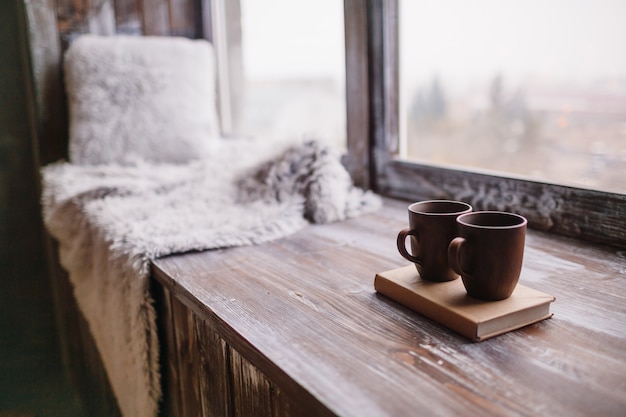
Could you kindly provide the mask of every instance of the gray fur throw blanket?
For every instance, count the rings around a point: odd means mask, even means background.
[[[287,236],[310,224],[335,222],[375,210],[382,204],[378,196],[355,188],[337,153],[315,140],[282,146],[245,140],[221,140],[210,156],[184,164],[157,164],[137,161],[129,165],[78,165],[60,161],[43,168],[43,214],[46,227],[59,244],[59,255],[62,266],[68,271],[78,305],[88,322],[122,413],[126,417],[156,416],[162,394],[159,371],[159,349],[154,305],[148,290],[150,260],[167,255],[198,250],[256,244]]]

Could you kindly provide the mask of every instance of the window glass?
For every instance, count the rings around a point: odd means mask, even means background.
[[[343,2],[332,0],[304,1],[284,0],[241,0],[241,22],[243,69],[244,84],[241,111],[235,127],[235,132],[258,137],[279,138],[320,138],[334,143],[343,148],[346,142],[346,119]]]
[[[403,157],[440,164],[466,167],[545,181],[622,193],[626,193],[626,57],[624,53],[626,2],[621,0],[549,0],[545,1],[461,0],[401,0],[399,7],[400,27],[400,96],[401,144]]]

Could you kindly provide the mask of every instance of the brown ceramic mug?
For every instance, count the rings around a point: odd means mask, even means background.
[[[448,257],[450,265],[455,272],[460,274],[468,295],[479,299],[493,301],[509,298],[517,284],[521,271],[523,258],[527,220],[522,216],[516,214],[496,211],[482,211],[462,215],[457,218],[459,236],[453,239],[449,246]]]
[[[472,212],[472,207],[468,204],[463,202],[443,200],[432,200],[413,203],[408,207],[409,221],[409,227],[400,231],[397,237],[397,248],[401,255],[406,259],[414,263],[421,277],[426,280],[443,282],[454,280],[460,276],[449,267],[447,255],[449,242],[457,235],[456,217],[462,214]],[[411,254],[406,249],[406,237],[411,235]]]

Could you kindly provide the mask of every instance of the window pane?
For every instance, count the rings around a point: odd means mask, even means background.
[[[344,33],[343,28],[343,2],[332,0],[313,1],[273,0],[241,0],[242,48],[245,86],[240,118],[235,127],[236,132],[258,137],[279,138],[320,138],[334,143],[343,148],[346,142]]]
[[[626,36],[626,2],[619,0],[549,0],[545,1],[461,0],[403,0],[400,5],[401,134],[404,156],[430,162],[501,172],[545,181],[625,193],[626,189],[626,57],[623,47]]]

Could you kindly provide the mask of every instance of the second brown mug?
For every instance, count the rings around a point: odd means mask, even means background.
[[[506,299],[512,294],[517,284],[521,272],[523,259],[527,221],[523,216],[506,212],[488,211],[470,213],[459,216],[456,220],[459,226],[459,234],[449,245],[449,261],[451,266],[461,277],[468,294],[475,298],[491,301]]]

